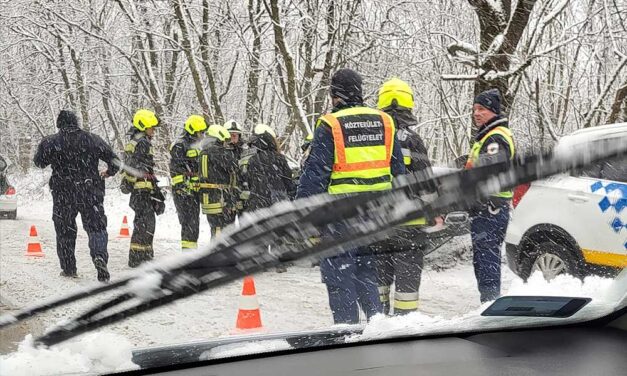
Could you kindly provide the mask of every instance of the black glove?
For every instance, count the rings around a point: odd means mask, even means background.
[[[155,214],[160,215],[164,213],[165,209],[165,196],[164,194],[159,187],[158,187],[155,182],[155,188],[152,193],[151,196],[152,203]]]

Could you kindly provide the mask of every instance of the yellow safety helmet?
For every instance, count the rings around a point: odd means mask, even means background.
[[[261,135],[265,133],[269,133],[272,137],[276,138],[276,134],[274,130],[269,126],[265,124],[261,123],[260,123],[255,126],[254,130],[254,134],[257,135]]]
[[[230,139],[230,134],[227,129],[226,129],[221,125],[217,124],[213,124],[208,127],[206,133],[207,136],[215,138],[222,142],[226,141],[226,140]]]
[[[190,115],[185,122],[184,129],[191,135],[201,132],[207,129],[207,125],[205,121],[203,116],[197,115]]]
[[[134,115],[133,120],[133,124],[135,128],[142,132],[150,128],[155,127],[159,125],[159,120],[155,113],[149,110],[145,109],[139,109]]]
[[[409,85],[404,81],[397,78],[392,78],[383,84],[379,90],[378,97],[378,103],[377,107],[380,109],[385,109],[394,105],[405,108],[413,109],[414,105],[413,91]]]
[[[233,120],[229,120],[224,124],[224,128],[228,130],[231,133],[236,133],[241,134],[242,132],[241,128],[240,128],[238,123]]]

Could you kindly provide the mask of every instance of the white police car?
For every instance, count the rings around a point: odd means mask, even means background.
[[[608,161],[585,170],[559,175],[527,185],[518,187],[515,191],[513,203],[514,209],[505,240],[508,264],[515,273],[525,280],[535,271],[541,271],[546,279],[550,279],[563,272],[580,278],[592,273],[612,275],[616,271],[627,266],[627,159]],[[574,145],[584,141],[591,141],[627,135],[627,122],[584,129],[562,138],[555,147],[556,152],[566,152]]]

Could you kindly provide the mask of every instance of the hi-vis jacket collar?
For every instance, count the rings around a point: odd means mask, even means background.
[[[475,141],[479,141],[488,133],[495,128],[499,126],[506,126],[507,128],[508,119],[505,117],[501,117],[497,115],[497,116],[485,124],[480,130],[476,136]]]

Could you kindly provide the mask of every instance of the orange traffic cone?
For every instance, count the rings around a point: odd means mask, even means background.
[[[124,216],[123,219],[121,228],[119,233],[118,238],[129,238],[130,236],[129,226],[128,223],[127,216]]]
[[[26,254],[28,256],[40,257],[44,257],[44,254],[42,250],[41,243],[39,242],[38,235],[35,225],[32,225],[30,228],[29,241],[27,245],[27,249]]]
[[[242,295],[239,302],[239,308],[236,325],[236,329],[243,330],[262,328],[259,305],[256,295],[254,281],[252,277],[246,277],[244,280]]]

